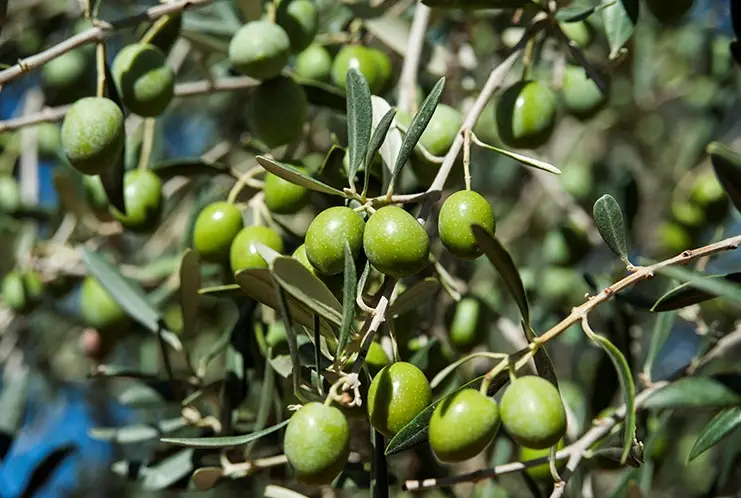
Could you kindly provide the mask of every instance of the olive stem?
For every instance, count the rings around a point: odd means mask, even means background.
[[[444,267],[433,253],[430,253],[429,259],[432,261],[434,267],[440,278],[440,281],[443,287],[450,296],[457,302],[461,300],[464,290],[460,289],[458,284],[455,279]]]
[[[97,77],[97,84],[96,95],[99,97],[105,97],[106,81],[106,60],[107,50],[105,41],[99,41],[96,46],[96,55]]]
[[[254,166],[248,170],[238,178],[234,185],[228,194],[227,198],[227,202],[234,204],[241,191],[247,186],[257,189],[261,189],[264,183],[253,180],[255,179],[253,178],[266,171],[260,166]]]
[[[509,357],[509,355],[505,353],[496,353],[485,351],[487,352],[477,352],[471,353],[457,360],[442,370],[434,377],[430,383],[430,387],[433,389],[440,385],[450,374],[465,363],[476,358],[488,358],[501,360],[500,363],[506,361]],[[484,388],[484,393],[487,391]]]
[[[463,132],[464,137],[463,156],[464,179],[465,185],[465,189],[470,191],[471,189],[470,157],[471,141],[471,128],[466,128]]]
[[[550,448],[549,453],[548,462],[549,460],[549,469],[554,482],[558,485],[563,482],[560,476],[556,465],[557,461],[556,457],[557,451],[557,446],[555,445]]]
[[[153,149],[154,137],[156,129],[156,118],[145,118],[144,122],[142,142],[142,146],[139,161],[137,168],[144,171],[149,165],[151,154]]]
[[[415,7],[409,36],[406,47],[406,52],[398,84],[398,97],[399,109],[407,113],[413,113],[417,111],[416,91],[418,70],[421,57],[430,16],[430,8],[418,0]]]
[[[176,15],[166,15],[156,20],[152,25],[143,35],[140,40],[140,43],[145,44],[149,44],[172,20],[176,18]]]

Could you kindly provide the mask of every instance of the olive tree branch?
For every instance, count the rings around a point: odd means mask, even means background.
[[[399,107],[403,112],[412,113],[416,112],[418,103],[416,98],[417,76],[421,54],[424,46],[425,36],[430,16],[430,9],[419,0],[415,7],[406,54],[403,64],[398,84],[399,100]]]
[[[50,48],[32,56],[20,60],[14,65],[0,72],[0,91],[3,85],[25,73],[37,68],[70,51],[90,43],[97,43],[111,36],[115,31],[149,21],[154,21],[164,16],[182,11],[189,7],[208,5],[214,0],[174,0],[174,1],[154,6],[141,13],[109,22],[101,21],[96,21],[94,26],[80,33],[69,38]]]

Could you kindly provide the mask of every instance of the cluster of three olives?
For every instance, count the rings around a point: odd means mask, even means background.
[[[429,437],[431,448],[440,461],[453,463],[470,459],[485,449],[494,438],[501,424],[512,438],[523,447],[535,450],[542,450],[558,444],[566,433],[566,414],[558,389],[547,380],[534,376],[523,376],[513,381],[502,397],[500,407],[494,399],[474,389],[464,389],[450,396],[437,405],[430,420]]]

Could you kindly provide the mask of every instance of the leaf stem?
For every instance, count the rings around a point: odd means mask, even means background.
[[[106,81],[106,66],[107,50],[105,41],[102,40],[97,43],[96,48],[96,59],[97,81],[96,95],[99,97],[105,97]]]
[[[463,150],[463,161],[464,175],[465,189],[470,191],[471,189],[470,157],[471,141],[471,137],[472,133],[470,127],[463,130],[464,141]]]

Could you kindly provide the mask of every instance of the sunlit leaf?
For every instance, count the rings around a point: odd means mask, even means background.
[[[558,168],[544,161],[502,148],[499,148],[476,139],[475,141],[476,145],[493,151],[519,162],[527,166],[542,170],[554,174],[560,175],[563,172]]]
[[[206,449],[213,448],[227,448],[242,445],[258,439],[279,430],[288,424],[289,420],[286,420],[263,430],[244,435],[236,436],[211,437],[193,438],[160,438],[163,443],[193,448],[202,448]]]
[[[618,57],[622,49],[632,36],[638,20],[639,12],[639,0],[600,0],[604,7],[602,14],[605,31],[610,47],[609,59],[614,59]]]
[[[264,156],[257,156],[256,159],[259,164],[268,171],[294,184],[305,187],[312,190],[332,195],[340,196],[344,197],[344,193],[324,183],[309,176],[305,173],[292,166],[275,161]]]
[[[352,67],[346,72],[347,104],[347,119],[349,162],[348,178],[353,182],[356,175],[365,160],[371,135],[372,117],[372,106],[370,89],[366,80],[357,68]]]
[[[598,231],[610,249],[618,255],[624,262],[628,263],[627,252],[627,242],[626,231],[622,212],[617,202],[612,196],[605,194],[596,201],[593,208],[593,214]]]

